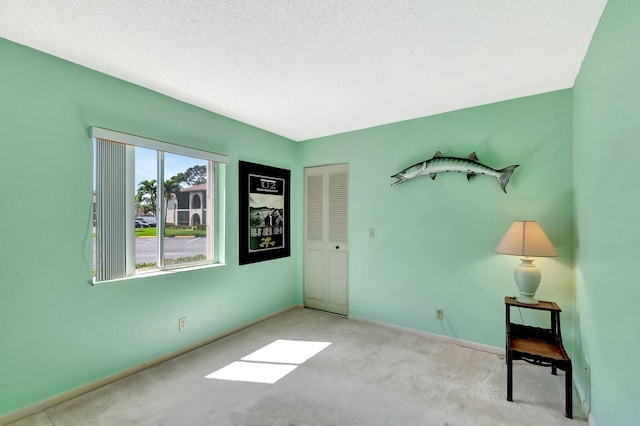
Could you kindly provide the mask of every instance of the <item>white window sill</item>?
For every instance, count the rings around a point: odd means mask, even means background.
[[[145,272],[139,272],[135,275],[127,277],[101,281],[96,281],[95,278],[90,282],[93,285],[98,285],[140,279],[150,277],[154,277],[167,275],[191,271],[197,270],[217,268],[218,267],[227,266],[223,263],[213,263],[215,264],[207,263],[209,264],[192,265],[194,266],[168,268],[161,270],[156,270]]]

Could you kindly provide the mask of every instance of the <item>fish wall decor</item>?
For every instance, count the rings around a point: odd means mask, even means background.
[[[428,175],[433,181],[436,177],[437,173],[444,172],[461,172],[467,174],[467,180],[470,181],[478,174],[483,174],[496,177],[502,190],[506,193],[506,187],[513,172],[519,165],[512,165],[499,170],[494,169],[479,162],[475,152],[471,153],[467,158],[451,157],[445,157],[439,150],[432,159],[420,162],[397,173],[391,177],[398,180],[390,185],[394,186],[422,175]]]

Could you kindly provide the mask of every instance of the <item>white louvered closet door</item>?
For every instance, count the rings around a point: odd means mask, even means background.
[[[348,313],[348,164],[305,168],[305,257],[304,274],[305,306],[345,315]]]

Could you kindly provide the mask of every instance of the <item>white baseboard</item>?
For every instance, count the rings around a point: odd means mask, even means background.
[[[574,379],[574,385],[576,389],[579,398],[584,411],[587,416],[587,419],[589,426],[595,426],[595,423],[591,415],[590,408],[589,404],[584,391],[582,387]]]
[[[294,309],[302,308],[303,304],[296,304],[250,322],[210,337],[203,341],[198,342],[164,355],[126,369],[119,372],[64,392],[18,410],[4,415],[0,415],[0,426],[6,425],[38,413],[69,400],[141,371],[211,343],[222,338],[243,330],[254,325]]]
[[[459,339],[448,336],[411,328],[400,326],[363,318],[349,316],[349,320],[364,322],[384,328],[420,335],[455,344],[459,346],[474,350],[485,352],[501,356],[505,356],[505,349],[497,347]]]

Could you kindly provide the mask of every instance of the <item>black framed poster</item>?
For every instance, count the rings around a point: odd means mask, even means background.
[[[239,235],[240,239],[239,250],[239,261],[240,265],[290,256],[290,170],[282,169],[248,162],[239,161]]]

